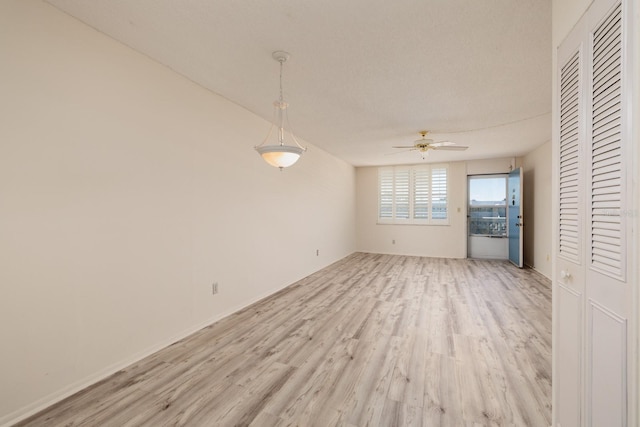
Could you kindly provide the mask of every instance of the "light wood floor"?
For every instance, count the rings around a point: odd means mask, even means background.
[[[551,413],[551,282],[533,271],[517,269],[506,262],[438,259],[356,253],[229,317],[161,351],[19,424],[33,426],[160,426],[164,425],[219,426],[251,425],[256,426],[550,426]]]

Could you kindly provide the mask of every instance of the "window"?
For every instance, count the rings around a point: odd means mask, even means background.
[[[448,224],[448,169],[446,165],[421,165],[419,166],[405,166],[385,167],[379,168],[378,181],[379,196],[378,213],[378,223],[405,224]]]

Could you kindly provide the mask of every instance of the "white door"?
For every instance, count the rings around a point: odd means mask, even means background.
[[[507,206],[508,218],[508,244],[509,260],[515,265],[521,269],[524,264],[523,247],[524,232],[522,231],[523,221],[523,206],[522,202],[523,182],[523,175],[521,167],[509,172],[508,181],[508,202]]]
[[[558,49],[558,66],[559,98],[556,102],[559,115],[555,122],[555,149],[557,185],[557,209],[558,213],[556,255],[556,281],[553,294],[556,311],[554,315],[555,332],[553,346],[555,356],[553,385],[555,394],[554,417],[558,426],[584,426],[583,401],[584,381],[583,377],[584,315],[585,296],[584,237],[584,176],[585,163],[583,159],[586,141],[584,105],[585,86],[584,73],[586,24],[582,20]]]
[[[629,130],[624,128],[626,74],[623,70],[623,31],[626,25],[623,21],[623,4],[618,1],[605,0],[594,3],[588,16],[590,67],[587,76],[587,167],[587,205],[586,314],[586,348],[587,424],[594,426],[627,426],[629,361],[627,345],[634,340],[628,338],[633,296],[628,278],[630,274],[627,261],[631,250],[625,214],[631,193],[627,184],[630,168]]]
[[[630,279],[633,250],[629,236],[634,231],[627,225],[627,213],[632,205],[630,186],[631,167],[630,126],[631,122],[630,77],[626,73],[630,68],[631,52],[627,44],[631,16],[627,13],[627,4],[618,0],[596,0],[558,50],[558,79],[560,86],[555,130],[557,170],[558,237],[554,293],[555,321],[554,350],[554,420],[558,426],[627,426],[634,422],[633,405],[628,404],[635,399],[632,386],[636,327],[633,323],[634,296]]]

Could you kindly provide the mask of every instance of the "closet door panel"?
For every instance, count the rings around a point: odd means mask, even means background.
[[[629,391],[627,387],[628,365],[628,342],[632,337],[628,335],[628,320],[631,316],[633,293],[629,282],[628,257],[630,253],[626,212],[630,202],[630,192],[627,186],[630,161],[628,138],[625,133],[625,69],[623,53],[625,42],[624,4],[620,1],[601,0],[594,3],[589,11],[588,54],[589,58],[587,96],[588,176],[586,180],[587,207],[586,296],[588,302],[586,323],[588,327],[585,339],[586,348],[587,426],[626,426],[627,422]]]
[[[577,26],[558,49],[558,68],[559,95],[555,102],[559,115],[554,122],[555,138],[558,142],[555,153],[557,182],[556,205],[558,216],[555,272],[554,305],[556,311],[554,315],[554,375],[555,401],[553,406],[556,420],[561,426],[579,426],[584,419],[583,410],[584,381],[583,372],[585,267],[584,198],[584,156],[586,136],[586,117],[584,113],[586,99],[584,90],[586,86],[585,67],[585,49],[584,36],[587,27],[582,23]]]

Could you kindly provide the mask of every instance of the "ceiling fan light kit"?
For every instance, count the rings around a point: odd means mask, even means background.
[[[268,134],[262,143],[254,148],[269,165],[280,168],[281,172],[285,168],[291,166],[296,163],[301,156],[307,149],[299,144],[294,135],[289,124],[287,110],[288,104],[283,100],[282,77],[283,64],[291,57],[289,53],[282,51],[274,51],[271,56],[280,64],[280,86],[279,99],[274,102],[274,119]],[[273,144],[269,144],[270,138],[276,125],[277,127],[277,143]],[[288,133],[295,145],[285,145],[285,134]],[[285,123],[287,127],[285,130]]]

